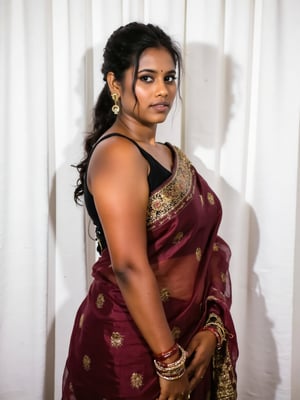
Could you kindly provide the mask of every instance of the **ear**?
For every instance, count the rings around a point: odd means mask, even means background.
[[[121,92],[121,86],[120,82],[116,79],[115,74],[112,72],[108,72],[106,78],[107,83],[109,87],[111,94],[115,94],[114,93],[120,96]]]

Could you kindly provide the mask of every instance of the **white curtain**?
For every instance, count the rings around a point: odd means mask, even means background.
[[[224,214],[221,233],[232,249],[233,314],[239,339],[238,387],[240,400],[298,400],[300,391],[298,372],[300,368],[299,338],[300,334],[300,270],[300,192],[299,175],[300,157],[299,128],[300,92],[300,2],[296,0],[23,0],[0,0],[0,264],[0,400],[59,400],[62,373],[75,312],[86,292],[90,279],[90,269],[94,256],[94,244],[88,234],[89,222],[82,208],[75,206],[72,200],[76,171],[70,166],[81,159],[83,134],[89,126],[92,107],[102,85],[100,71],[103,47],[109,34],[120,25],[135,20],[158,24],[173,36],[182,46],[185,63],[182,97],[168,122],[159,129],[159,140],[167,140],[182,147],[221,198]]]

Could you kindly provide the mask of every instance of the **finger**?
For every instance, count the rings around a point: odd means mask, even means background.
[[[190,391],[193,391],[200,383],[203,379],[206,371],[203,369],[199,369],[196,374],[191,378],[190,383]]]
[[[203,361],[197,360],[195,357],[191,362],[189,366],[186,368],[188,376],[194,375],[197,370],[205,370],[205,363]]]

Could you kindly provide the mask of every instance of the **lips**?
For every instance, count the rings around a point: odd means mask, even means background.
[[[151,105],[152,108],[158,111],[163,112],[169,109],[170,105],[168,102],[158,102],[160,103],[155,103]]]

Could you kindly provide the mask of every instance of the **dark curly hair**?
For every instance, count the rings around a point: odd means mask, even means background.
[[[132,85],[132,90],[136,100],[135,89],[140,56],[148,48],[157,48],[162,47],[169,51],[178,70],[178,86],[180,86],[180,78],[182,67],[182,62],[181,53],[176,43],[160,28],[151,24],[145,24],[136,22],[132,22],[115,30],[109,38],[104,49],[102,71],[101,69],[105,83],[108,72],[113,72],[117,80],[122,82],[125,71],[134,65],[134,77]],[[113,103],[107,82],[105,84],[94,107],[93,118],[93,124],[92,131],[87,133],[84,143],[84,157],[82,161],[75,166],[79,173],[79,177],[76,183],[74,194],[74,200],[79,205],[80,199],[84,192],[84,180],[88,165],[89,157],[91,151],[98,140],[113,124],[116,118],[111,109]]]

